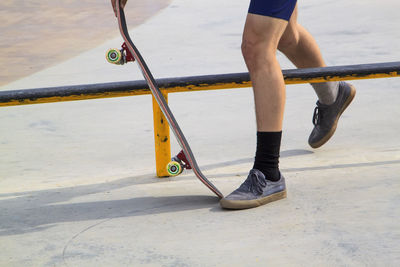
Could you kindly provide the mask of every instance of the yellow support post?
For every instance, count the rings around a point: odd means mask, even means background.
[[[158,177],[168,177],[169,175],[166,168],[167,164],[171,161],[170,142],[170,135],[169,126],[167,121],[164,115],[158,105],[153,95],[152,99],[153,107],[154,134],[155,144],[156,172]],[[168,93],[164,90],[161,91],[166,100],[168,103]]]

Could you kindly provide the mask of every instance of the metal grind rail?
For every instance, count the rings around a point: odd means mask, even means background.
[[[0,107],[35,104],[83,100],[129,96],[151,94],[146,82],[144,80],[134,81],[67,86],[18,90],[0,91]],[[396,77],[400,76],[400,61],[394,62],[337,66],[318,68],[293,69],[283,70],[284,79],[286,84],[316,83],[330,81],[354,80]],[[240,88],[251,87],[251,81],[248,73],[234,73],[230,74],[224,74],[197,76],[157,79],[157,82],[167,100],[168,93]],[[161,111],[153,97],[153,110],[157,177],[169,176],[165,167],[171,159],[170,146],[169,127]]]

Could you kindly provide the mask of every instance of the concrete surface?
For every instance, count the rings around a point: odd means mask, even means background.
[[[119,35],[118,31],[115,31],[115,21],[111,7],[111,1],[81,0],[58,1],[44,0],[40,1],[30,0],[2,0],[0,4],[0,49],[0,86],[32,74],[55,65],[65,60],[78,55],[84,51],[89,50],[109,39]],[[172,1],[169,0],[136,0],[134,4],[126,5],[127,12],[136,14],[131,20],[131,26],[139,25],[165,7]]]
[[[398,266],[400,262],[400,139],[400,90],[399,78],[352,82],[358,89],[356,99],[343,116],[334,138],[319,150],[308,148],[307,139],[312,128],[311,119],[316,97],[308,85],[288,85],[281,167],[288,183],[288,198],[256,209],[232,212],[221,210],[217,200],[189,171],[176,178],[155,179],[151,101],[149,96],[1,108],[0,117],[0,266]],[[174,0],[169,7],[131,32],[156,77],[162,77],[245,71],[240,54],[240,36],[247,6],[246,1],[190,1]],[[255,126],[251,89],[221,91],[171,94],[170,104],[205,174],[227,195],[238,186],[251,168],[255,145]],[[332,1],[320,6],[317,0],[308,0],[300,4],[300,21],[317,37],[329,65],[395,61],[399,59],[400,34],[395,26],[399,24],[398,3],[390,0],[386,5],[373,1]],[[120,45],[119,37],[63,63],[4,86],[2,90],[60,85],[140,79],[140,73],[134,65],[123,67],[108,65],[103,59],[106,48]],[[289,62],[279,55],[283,68],[291,68]],[[178,152],[177,144],[173,142],[173,151]]]

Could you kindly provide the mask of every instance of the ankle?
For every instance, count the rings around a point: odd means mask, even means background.
[[[278,168],[271,168],[263,169],[259,167],[258,166],[258,170],[262,172],[267,180],[275,182],[279,180],[280,180],[280,172]],[[254,169],[257,169],[256,165],[255,167],[254,165]]]

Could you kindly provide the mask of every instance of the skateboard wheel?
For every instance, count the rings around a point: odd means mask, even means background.
[[[109,63],[116,64],[121,64],[122,56],[121,51],[117,49],[109,49],[106,54],[106,58]]]
[[[178,162],[174,161],[170,161],[167,166],[167,170],[168,174],[172,176],[176,176],[182,173],[183,169],[182,165]]]

